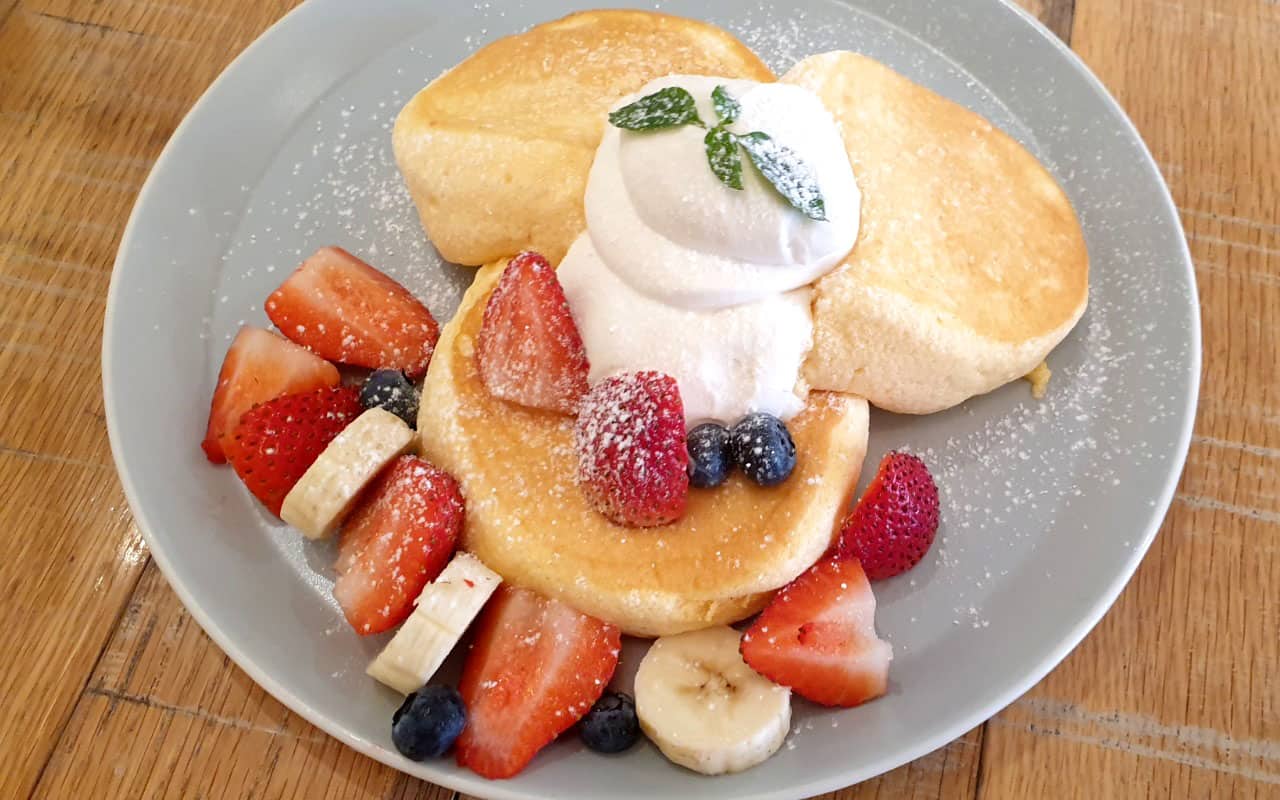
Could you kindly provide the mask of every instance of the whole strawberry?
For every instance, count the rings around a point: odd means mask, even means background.
[[[274,514],[279,515],[284,498],[325,448],[343,429],[363,411],[357,386],[319,388],[308,392],[282,395],[245,412],[231,433],[222,442],[226,458],[249,490]]]
[[[668,524],[684,514],[689,482],[683,406],[677,384],[672,377],[651,370],[610,376],[592,387],[581,403],[573,434],[578,460],[578,481],[587,498],[595,508],[616,524],[635,527],[647,527]]]
[[[900,452],[890,452],[882,459],[875,477],[862,498],[843,523],[837,546],[840,557],[859,560],[868,578],[873,581],[893,577],[914,567],[928,551],[935,537],[939,521],[939,497],[936,485],[923,461],[916,456]]]

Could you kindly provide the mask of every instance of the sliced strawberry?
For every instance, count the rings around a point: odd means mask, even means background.
[[[837,550],[842,557],[859,559],[869,579],[874,581],[892,577],[913,568],[928,551],[935,537],[939,522],[939,495],[936,485],[923,461],[916,456],[900,452],[889,452],[881,461],[876,475],[861,499],[842,525]]]
[[[469,714],[467,724],[456,743],[458,763],[490,779],[511,777],[522,770],[535,754],[583,716],[602,694],[617,665],[620,645],[620,629],[530,591],[503,584],[494,595],[478,621],[474,641],[463,668],[459,689]]]
[[[678,519],[684,512],[688,491],[688,457],[683,406],[675,379],[657,372],[648,371],[615,375],[597,383],[582,401],[574,433],[575,448],[578,455],[578,479],[582,490],[594,507],[616,524],[637,527],[659,526]]]
[[[425,373],[439,334],[438,325],[426,307],[399,283],[339,247],[323,247],[305,261],[268,299],[264,308],[272,322],[291,340],[332,361],[363,367],[400,369],[414,380]]]
[[[402,456],[390,465],[366,491],[360,505],[345,522],[338,548],[334,593],[349,623],[361,635],[380,633],[398,625],[411,614],[414,602],[426,584],[438,577],[455,550],[464,519],[464,502],[457,483],[449,474],[416,456]]]
[[[831,706],[854,706],[885,693],[892,647],[877,637],[874,627],[875,597],[858,561],[828,558],[811,567],[779,592],[742,637],[741,652],[745,661],[757,672],[815,702]]]
[[[273,514],[279,515],[284,498],[329,443],[363,411],[357,386],[347,387],[324,387],[307,392],[283,395],[256,406],[244,413],[230,435],[223,438],[225,456],[246,486]]]
[[[487,303],[477,344],[477,358],[480,375],[488,390],[494,396],[526,406],[572,414],[587,390],[588,362],[583,343],[554,270],[542,256],[526,251],[510,261]]]
[[[267,330],[246,326],[241,329],[225,355],[212,400],[206,434],[201,445],[208,459],[215,464],[226,462],[221,439],[236,426],[243,414],[253,406],[287,393],[297,393],[339,384],[340,376],[336,367],[304,349]]]

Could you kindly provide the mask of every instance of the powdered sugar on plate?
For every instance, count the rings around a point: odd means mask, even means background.
[[[1079,84],[1046,67],[1011,66],[1003,53],[964,52],[931,21],[911,34],[894,21],[892,3],[875,14],[833,2],[657,3],[659,10],[702,16],[733,31],[779,72],[809,54],[839,48],[862,51],[991,119],[1041,157],[1062,183],[1082,219],[1092,262],[1091,306],[1079,326],[1048,359],[1054,375],[1041,402],[1020,381],[941,414],[917,418],[873,412],[864,485],[883,451],[905,448],[922,456],[933,471],[942,495],[942,526],[933,552],[912,572],[876,585],[878,630],[895,648],[890,695],[922,690],[936,674],[935,652],[970,654],[948,664],[955,672],[984,672],[979,654],[1014,643],[1026,653],[1050,653],[1064,635],[1061,623],[1043,624],[1048,614],[1082,620],[1115,579],[1115,569],[1081,570],[1080,564],[1124,564],[1146,544],[1145,529],[1135,529],[1132,507],[1155,504],[1178,455],[1170,445],[1184,415],[1192,354],[1190,286],[1170,248],[1161,208],[1145,206],[1133,186],[1149,186],[1154,178],[1127,129],[1082,98]],[[244,208],[179,208],[183,219],[238,224],[224,235],[225,253],[215,265],[221,276],[209,299],[207,347],[211,374],[239,323],[266,324],[261,302],[305,256],[324,243],[340,245],[404,282],[443,324],[453,312],[472,271],[444,264],[426,239],[392,157],[389,132],[399,108],[427,82],[494,37],[553,14],[530,3],[494,1],[461,8],[447,38],[436,31],[413,32],[344,79],[301,115],[255,185],[243,187]],[[331,604],[332,545],[310,543],[262,515],[263,525],[307,592]],[[829,736],[835,714],[797,704],[796,738]],[[930,20],[968,13],[952,4],[923,4]],[[1032,33],[1011,26],[1009,47],[1028,46]],[[1027,71],[1015,82],[1000,77],[1009,69]],[[922,41],[950,41],[948,53]],[[873,703],[857,714],[880,714]]]

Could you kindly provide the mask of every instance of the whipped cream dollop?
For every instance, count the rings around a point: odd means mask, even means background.
[[[811,219],[788,203],[754,167],[743,152],[742,190],[729,189],[710,171],[703,140],[707,130],[693,125],[653,131],[626,131],[607,125],[589,176],[585,199],[587,230],[571,247],[557,271],[591,362],[591,382],[618,372],[651,369],[671,375],[679,385],[688,423],[715,420],[730,424],[751,411],[765,411],[786,420],[803,409],[807,389],[799,379],[799,369],[813,341],[809,284],[836,266],[853,247],[858,231],[861,198],[836,123],[815,95],[799,86],[677,74],[658,79],[618,103],[617,108],[668,86],[681,86],[695,98],[700,118],[710,127],[718,121],[711,98],[716,86],[724,86],[742,109],[729,130],[739,134],[761,130],[802,159],[816,179],[825,204],[826,221]]]

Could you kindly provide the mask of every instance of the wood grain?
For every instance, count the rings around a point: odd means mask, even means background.
[[[250,681],[197,628],[147,558],[109,462],[98,374],[101,317],[114,251],[130,207],[153,161],[185,110],[233,56],[296,0],[0,0],[0,252],[0,528],[7,532],[0,582],[6,590],[0,623],[21,636],[21,646],[6,646],[0,686],[8,716],[0,731],[0,797],[323,797],[453,800],[455,794],[407,778],[340,745],[289,712]],[[1188,464],[1171,514],[1135,579],[1094,633],[1047,679],[991,722],[922,759],[825,800],[1062,797],[1280,797],[1280,535],[1280,3],[1256,0],[1023,0],[1023,4],[1076,49],[1120,99],[1149,143],[1179,206],[1196,264],[1204,317],[1205,359],[1201,412]]]
[[[415,798],[419,800],[452,800],[454,792],[426,785],[364,757],[309,725],[270,697],[233,665],[193,622],[153,565],[148,567],[45,772],[35,796],[53,798],[84,796],[133,798],[246,797],[284,797]]]
[[[1181,212],[1196,265],[1204,319],[1204,376],[1196,435],[1172,513],[1134,580],[1097,629],[1057,671],[988,725],[979,794],[992,797],[1280,797],[1280,690],[1275,681],[1280,657],[1280,608],[1274,589],[1280,577],[1280,271],[1280,5],[1245,1],[1219,3],[1080,0],[1076,7],[1073,45],[1124,105],[1161,163]]]
[[[0,376],[0,496],[5,545],[0,574],[5,593],[0,622],[11,635],[0,680],[8,720],[0,729],[0,797],[25,797],[35,784],[146,562],[145,551],[124,502],[111,462],[104,427],[99,360],[102,314],[115,248],[129,210],[151,163],[189,105],[234,53],[284,10],[287,3],[249,3],[218,26],[194,3],[108,3],[0,2],[0,172],[6,188],[0,195]]]

